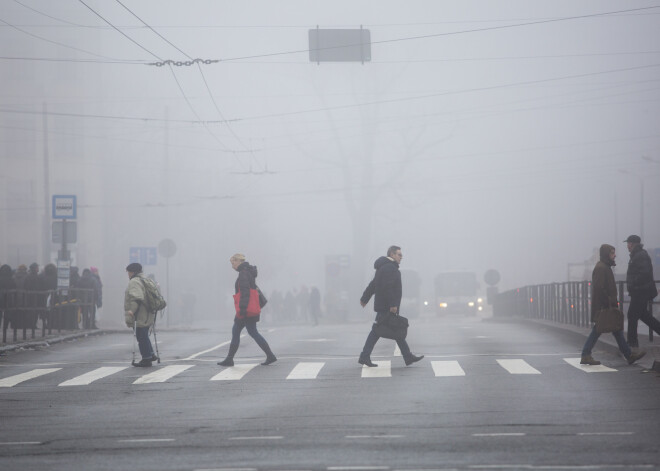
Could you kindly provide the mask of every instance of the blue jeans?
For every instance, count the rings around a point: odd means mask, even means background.
[[[136,327],[136,336],[140,352],[143,359],[151,359],[154,355],[152,345],[150,341],[149,334],[149,327]]]
[[[587,356],[591,355],[592,350],[597,341],[601,334],[598,333],[595,324],[583,347],[582,356]],[[617,342],[619,349],[622,353],[627,360],[631,354],[631,350],[625,339],[622,331],[612,332],[612,334]]]
[[[269,346],[267,342],[257,329],[256,321],[252,320],[236,319],[232,328],[232,339],[230,345],[230,351],[236,351],[240,343],[240,335],[243,328],[245,327],[249,335],[254,339],[261,349],[268,354],[270,350]]]

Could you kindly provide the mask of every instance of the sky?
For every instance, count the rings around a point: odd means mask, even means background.
[[[78,195],[78,242],[74,248],[77,265],[99,267],[109,289],[122,293],[130,247],[155,247],[166,238],[176,242],[176,254],[149,268],[176,296],[192,291],[207,311],[231,304],[234,275],[228,261],[231,254],[242,253],[260,269],[259,282],[267,292],[317,285],[324,291],[327,257],[348,256],[350,297],[357,300],[373,273],[373,262],[392,245],[402,246],[402,268],[419,272],[425,295],[431,295],[434,275],[446,271],[475,271],[484,289],[483,272],[495,268],[501,275],[500,290],[578,278],[572,263],[593,267],[593,255],[604,242],[618,247],[618,274],[626,271],[625,237],[639,233],[648,248],[660,247],[660,127],[660,1],[409,1],[327,1],[0,0],[0,183],[8,189],[0,198],[4,259],[30,264],[14,255],[24,236],[17,231],[27,220],[42,232],[48,228],[48,194]],[[370,36],[370,60],[359,62],[310,62],[308,33],[316,29],[368,29]]]

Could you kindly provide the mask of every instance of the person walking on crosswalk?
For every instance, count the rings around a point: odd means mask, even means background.
[[[630,235],[625,241],[630,254],[630,258],[627,271],[626,282],[628,291],[630,295],[630,302],[627,314],[628,320],[627,340],[631,348],[639,348],[638,331],[638,324],[640,320],[649,326],[655,333],[660,335],[660,322],[653,316],[649,306],[652,300],[659,294],[654,279],[652,262],[648,253],[641,242],[641,238],[636,235]]]
[[[246,327],[248,333],[266,354],[266,359],[261,365],[268,365],[274,363],[277,359],[271,350],[268,343],[257,330],[257,323],[260,318],[259,312],[250,310],[251,303],[255,303],[260,307],[259,297],[256,283],[257,271],[257,267],[249,264],[244,254],[235,254],[230,259],[231,267],[238,272],[238,277],[235,283],[235,290],[236,312],[232,332],[232,336],[227,357],[222,361],[217,364],[221,366],[234,366],[233,358],[239,347],[241,330]],[[256,295],[256,299],[251,298]]]
[[[370,356],[380,336],[376,331],[377,324],[382,321],[392,313],[398,316],[402,295],[402,288],[401,275],[399,268],[402,258],[401,248],[393,245],[387,250],[387,256],[381,256],[375,261],[374,266],[376,272],[374,277],[365,290],[360,301],[363,308],[375,294],[374,309],[376,313],[376,319],[367,338],[358,362],[369,367],[378,367],[371,361]],[[395,339],[407,366],[422,359],[425,356],[414,356],[404,338]]]
[[[141,281],[142,273],[142,265],[139,263],[132,263],[125,267],[129,278],[129,282],[125,292],[125,320],[127,327],[135,328],[135,334],[142,358],[140,362],[133,362],[133,366],[140,367],[151,367],[153,361],[159,360],[157,356],[154,352],[149,336],[150,327],[155,323],[156,312],[150,312],[146,304],[146,296],[144,283]]]
[[[600,259],[595,266],[592,273],[591,294],[591,321],[594,322],[597,314],[600,310],[619,306],[616,284],[612,268],[615,264],[615,247],[607,244],[602,244],[599,250]],[[580,363],[584,365],[600,365],[601,361],[595,360],[592,356],[592,350],[600,335],[597,330],[595,323],[583,347]],[[631,364],[643,357],[646,352],[642,351],[633,353],[630,347],[626,341],[623,334],[623,329],[612,333],[617,342],[619,349],[630,365]]]

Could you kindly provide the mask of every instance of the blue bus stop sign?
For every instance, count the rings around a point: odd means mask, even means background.
[[[131,247],[129,250],[129,263],[139,263],[143,265],[157,265],[157,251],[156,247]]]

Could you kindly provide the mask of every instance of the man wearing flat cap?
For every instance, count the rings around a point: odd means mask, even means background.
[[[630,235],[625,241],[630,254],[626,280],[628,291],[630,295],[630,302],[628,310],[628,324],[627,341],[631,348],[639,348],[637,329],[639,319],[660,335],[660,321],[654,318],[649,308],[650,302],[659,294],[654,279],[651,258],[643,247],[640,236]]]
[[[142,274],[142,265],[138,263],[131,263],[126,268],[129,280],[125,293],[125,321],[127,326],[135,329],[135,333],[142,359],[137,363],[133,362],[133,366],[140,367],[151,367],[153,361],[158,360],[156,356],[149,338],[149,330],[155,321],[155,313],[151,312],[147,309],[146,302],[145,286],[141,280]]]

